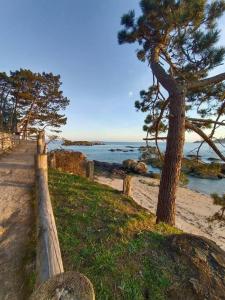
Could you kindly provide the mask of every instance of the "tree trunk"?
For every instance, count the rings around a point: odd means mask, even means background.
[[[164,45],[159,45],[152,51],[151,62],[151,68],[158,81],[164,89],[168,91],[169,97],[169,125],[167,139],[167,143],[159,190],[157,210],[157,223],[162,222],[172,225],[175,225],[175,203],[177,186],[179,181],[180,172],[182,159],[185,134],[185,88],[179,84],[174,77],[166,72],[159,62],[159,54]]]
[[[175,203],[177,186],[179,182],[180,171],[183,153],[183,149],[185,136],[185,93],[178,90],[171,95],[170,94],[169,115],[169,126],[167,139],[167,143],[165,155],[164,164],[162,172],[159,191],[157,211],[157,223],[162,222],[172,225],[175,225]]]

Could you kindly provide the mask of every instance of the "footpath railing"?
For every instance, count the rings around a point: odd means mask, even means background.
[[[35,158],[36,172],[36,188],[37,210],[37,236],[36,281],[36,289],[30,298],[31,300],[64,299],[94,300],[95,296],[93,286],[89,279],[82,274],[75,272],[64,272],[63,264],[58,237],[57,230],[49,193],[48,184],[48,162],[46,145],[44,132],[40,132],[37,138],[37,153]]]

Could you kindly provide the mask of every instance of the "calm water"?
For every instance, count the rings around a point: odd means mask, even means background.
[[[62,148],[68,150],[79,151],[85,154],[89,160],[97,160],[112,163],[122,163],[126,159],[134,159],[138,160],[140,157],[140,153],[138,149],[141,146],[145,146],[145,143],[135,142],[105,142],[105,145],[91,146],[75,146],[63,147],[60,143],[56,142],[49,145],[49,150],[58,148]],[[225,192],[225,179],[217,180],[200,179],[193,177],[189,177],[189,182],[188,187],[193,190],[201,192],[206,194],[217,193],[221,194]],[[210,157],[218,158],[216,154],[206,145],[203,145],[202,149],[200,154],[205,162],[210,162],[206,159]],[[195,152],[190,152],[195,149],[199,144],[193,143],[186,143],[184,149],[184,155],[195,154]],[[112,152],[108,150],[112,149],[117,149],[117,148],[125,150],[134,150],[131,152]],[[149,166],[149,171],[159,172],[159,170]],[[163,152],[165,149],[165,143],[160,143],[160,147]],[[131,149],[127,147],[129,146],[136,147]],[[218,147],[222,147],[219,144]]]

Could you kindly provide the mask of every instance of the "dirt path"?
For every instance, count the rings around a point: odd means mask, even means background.
[[[24,266],[30,241],[30,236],[34,226],[33,221],[32,194],[34,182],[34,164],[35,142],[27,142],[18,146],[10,153],[1,157],[0,155],[0,300],[7,300],[24,299],[24,290],[26,289],[24,275]]]

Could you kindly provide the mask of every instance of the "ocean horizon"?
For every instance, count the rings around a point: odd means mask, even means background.
[[[113,163],[122,163],[124,160],[129,159],[139,160],[140,158],[139,146],[145,146],[147,142],[125,142],[117,141],[119,142],[102,141],[105,145],[83,146],[62,146],[62,142],[56,141],[48,144],[48,150],[61,149],[83,152],[89,160],[96,160],[104,162]],[[192,176],[188,176],[189,182],[186,187],[195,191],[209,195],[212,193],[224,194],[225,190],[225,179],[205,179],[197,178]],[[202,147],[200,154],[203,161],[207,163],[211,163],[207,158],[218,158],[214,151],[205,143]],[[197,152],[195,150],[199,144],[192,142],[186,142],[184,148],[184,156],[187,156],[189,154],[194,154]],[[165,151],[166,143],[160,141],[159,146],[161,151]],[[160,170],[149,165],[149,171],[158,172],[159,174]],[[116,151],[113,152],[109,149],[114,149],[129,150],[128,152]],[[223,150],[221,145],[217,144],[221,151]],[[154,143],[150,142],[149,145],[154,146]],[[135,148],[129,148],[129,146],[133,147]]]

